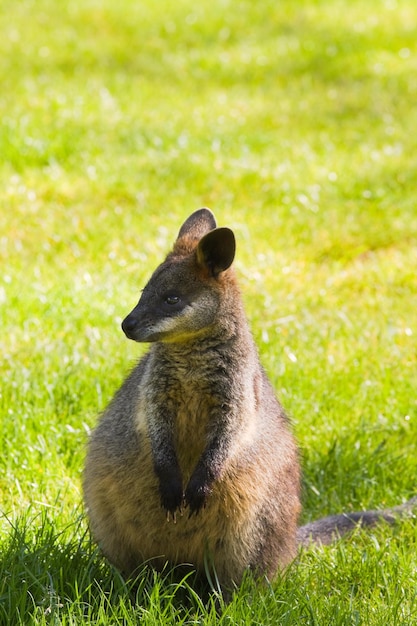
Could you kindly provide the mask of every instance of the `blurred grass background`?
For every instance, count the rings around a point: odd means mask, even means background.
[[[35,546],[64,531],[81,511],[81,477],[87,433],[142,349],[123,337],[118,324],[138,299],[140,289],[169,248],[183,220],[197,207],[211,206],[220,224],[234,228],[238,242],[237,263],[246,307],[263,362],[292,421],[303,453],[305,520],[336,511],[394,505],[416,492],[417,388],[416,244],[417,240],[416,178],[417,164],[417,7],[413,0],[360,0],[238,1],[121,1],[3,0],[0,5],[0,324],[0,402],[2,442],[0,481],[2,549],[16,564],[3,580],[10,592],[0,593],[8,619],[21,601],[21,623],[29,623],[28,593],[20,588],[22,562],[13,551],[19,520],[29,505],[28,530]],[[349,587],[351,607],[341,612],[320,603],[310,609],[319,623],[382,623],[396,602],[385,597],[363,601],[363,591]],[[388,562],[403,560],[407,583],[395,592],[408,621],[415,606],[415,557],[400,553],[399,541]],[[319,558],[338,559],[336,568],[349,580],[349,562],[342,566],[344,547]],[[331,561],[308,562],[306,588],[314,588],[314,566],[325,572]],[[58,623],[78,623],[66,607]],[[411,525],[405,533],[405,542],[416,542]],[[38,577],[55,575],[45,565]],[[74,536],[86,530],[82,520]]]

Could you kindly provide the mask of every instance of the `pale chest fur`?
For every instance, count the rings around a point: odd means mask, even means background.
[[[184,389],[178,394],[173,432],[176,451],[180,467],[185,481],[189,479],[204,449],[206,444],[209,421],[210,404],[208,395],[202,390],[196,393],[190,389]]]

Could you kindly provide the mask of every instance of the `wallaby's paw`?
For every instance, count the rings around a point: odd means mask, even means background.
[[[185,492],[185,505],[189,507],[189,517],[196,515],[200,512],[200,510],[206,506],[207,500],[211,492],[211,489],[207,483],[197,483],[196,481],[190,480]]]
[[[178,513],[182,514],[184,499],[182,484],[178,481],[166,481],[160,484],[160,494],[161,504],[167,515],[167,522],[171,519],[176,523],[176,514]]]

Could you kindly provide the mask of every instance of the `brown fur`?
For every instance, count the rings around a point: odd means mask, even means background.
[[[312,534],[325,541],[338,526],[309,526],[296,531],[300,508],[300,471],[297,449],[286,417],[260,364],[256,348],[246,320],[232,264],[235,248],[233,233],[228,229],[218,229],[211,211],[203,209],[191,215],[182,227],[172,252],[152,276],[138,304],[122,325],[129,339],[152,342],[151,348],[130,374],[104,413],[89,442],[84,479],[85,500],[93,536],[109,559],[128,576],[146,560],[159,569],[166,564],[188,563],[203,573],[211,562],[222,585],[238,584],[247,568],[271,577],[295,557],[298,543],[307,544]]]

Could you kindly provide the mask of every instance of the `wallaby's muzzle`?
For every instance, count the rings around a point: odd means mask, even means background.
[[[137,339],[139,328],[139,322],[137,317],[132,310],[131,314],[130,312],[123,321],[121,325],[123,331],[128,338],[137,341]]]

